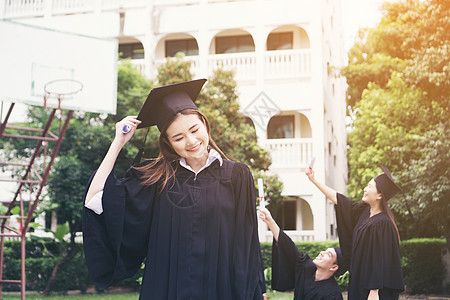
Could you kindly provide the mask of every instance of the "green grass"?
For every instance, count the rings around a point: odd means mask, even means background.
[[[81,294],[71,295],[61,296],[63,295],[45,297],[41,295],[31,293],[26,295],[26,300],[89,300],[137,300],[139,297],[138,293],[114,294],[87,294],[83,295]],[[293,300],[293,294],[283,293],[267,293],[267,296],[272,300]],[[21,300],[20,295],[5,295],[3,292],[2,299],[7,300]]]
[[[49,300],[87,300],[136,300],[140,297],[138,293],[127,293],[125,294],[87,294],[83,295],[83,294],[70,295],[62,296],[64,295],[52,296],[46,297],[41,295],[35,294],[27,294],[26,297],[27,300],[44,300],[42,299]],[[2,295],[4,300],[21,300],[20,295],[16,296],[8,295]]]

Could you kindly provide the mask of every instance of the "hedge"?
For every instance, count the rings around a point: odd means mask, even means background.
[[[26,289],[29,291],[43,291],[56,263],[62,259],[67,244],[61,243],[48,239],[33,239],[26,242]],[[52,291],[63,293],[72,290],[79,290],[84,293],[88,287],[93,285],[86,266],[82,245],[78,243],[77,248],[77,253],[73,259],[60,267],[57,278],[52,287]],[[16,280],[20,280],[20,242],[14,241],[5,241],[3,279]],[[138,290],[139,286],[138,279],[142,274],[142,269],[134,276],[115,285],[132,289]],[[20,285],[14,284],[3,284],[3,291],[20,291]]]
[[[401,253],[405,284],[409,292],[413,294],[443,294],[442,284],[445,272],[441,259],[441,250],[446,247],[445,239],[414,239],[401,242]],[[33,239],[26,242],[26,262],[27,290],[43,291],[54,266],[62,257],[67,244],[59,243],[52,240]],[[52,291],[64,292],[71,290],[78,290],[85,291],[92,283],[87,270],[81,245],[77,245],[77,254],[73,260],[61,266],[58,277]],[[20,242],[6,241],[5,243],[3,279],[20,279]],[[321,242],[306,242],[296,243],[300,250],[309,254],[311,258],[315,257],[324,249],[337,246],[339,241],[325,241]],[[272,243],[261,243],[262,258],[269,290],[270,288],[270,275]],[[117,287],[124,287],[139,290],[139,284],[138,280],[144,272],[140,269],[136,275],[115,285]],[[337,280],[342,290],[346,290],[348,285],[348,272]],[[16,291],[20,289],[19,285],[3,284],[3,291]]]
[[[412,239],[401,242],[401,253],[405,284],[408,290],[413,294],[439,294],[444,293],[442,284],[445,274],[445,268],[441,259],[441,250],[446,247],[446,243],[444,239]]]

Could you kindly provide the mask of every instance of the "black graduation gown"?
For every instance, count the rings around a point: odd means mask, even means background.
[[[366,299],[371,289],[379,289],[379,299],[398,299],[399,295],[404,289],[403,275],[402,271],[399,244],[397,232],[388,215],[383,212],[370,217],[370,206],[363,202],[357,203],[346,197],[338,193],[337,198],[338,205],[335,206],[337,219],[337,227],[340,245],[344,256],[351,255],[349,291],[348,296],[349,300],[357,300]]]
[[[139,299],[234,299],[238,300],[261,299],[265,290],[260,249],[257,230],[256,203],[256,193],[253,179],[249,168],[244,164],[224,160],[222,167],[217,160],[197,175],[180,166],[176,172],[175,186],[169,183],[161,194],[156,185],[144,186],[139,183],[139,174],[133,169],[128,170],[123,179],[117,179],[112,172],[105,183],[102,201],[103,213],[98,215],[83,206],[83,233],[85,257],[90,274],[94,282],[101,287],[106,287],[135,273],[145,258],[145,270]]]
[[[289,237],[281,230],[277,244],[274,239],[272,250],[272,289],[279,291],[286,291],[295,289],[294,295],[294,299],[315,300],[324,300],[343,299],[342,294],[336,281],[333,276],[328,279],[319,281],[314,281],[316,269],[315,265],[306,253],[300,253],[297,247]]]

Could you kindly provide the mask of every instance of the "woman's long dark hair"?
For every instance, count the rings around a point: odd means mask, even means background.
[[[209,146],[215,149],[223,158],[227,158],[213,140],[210,134],[210,126],[206,116],[199,111],[194,109],[187,109],[179,112],[170,119],[169,120],[161,131],[159,139],[159,146],[160,152],[157,158],[149,163],[142,166],[132,167],[142,174],[142,185],[153,185],[161,180],[160,192],[164,189],[171,178],[175,179],[175,174],[178,164],[176,164],[175,170],[172,162],[178,161],[180,157],[172,147],[167,136],[167,128],[181,115],[197,115],[204,124],[207,130],[209,138]]]
[[[382,211],[386,212],[394,226],[396,230],[399,242],[400,242],[400,237],[397,225],[396,225],[393,214],[387,203],[383,194],[384,193],[381,193],[382,195],[381,203],[380,204]],[[376,190],[380,193],[378,190],[378,189]]]

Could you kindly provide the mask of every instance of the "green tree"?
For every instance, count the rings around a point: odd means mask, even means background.
[[[448,156],[449,150],[449,139],[450,63],[450,1],[429,0],[425,1],[413,0],[404,0],[396,3],[385,3],[383,10],[383,18],[377,27],[360,31],[359,38],[349,53],[349,64],[342,69],[342,74],[346,77],[348,85],[347,96],[352,123],[348,137],[349,181],[348,189],[350,196],[360,200],[363,188],[371,178],[381,172],[377,167],[380,162],[389,167],[405,192],[389,202],[397,218],[400,232],[403,238],[422,236],[446,236],[449,243],[450,216],[441,213],[450,206],[448,172],[450,168]]]

